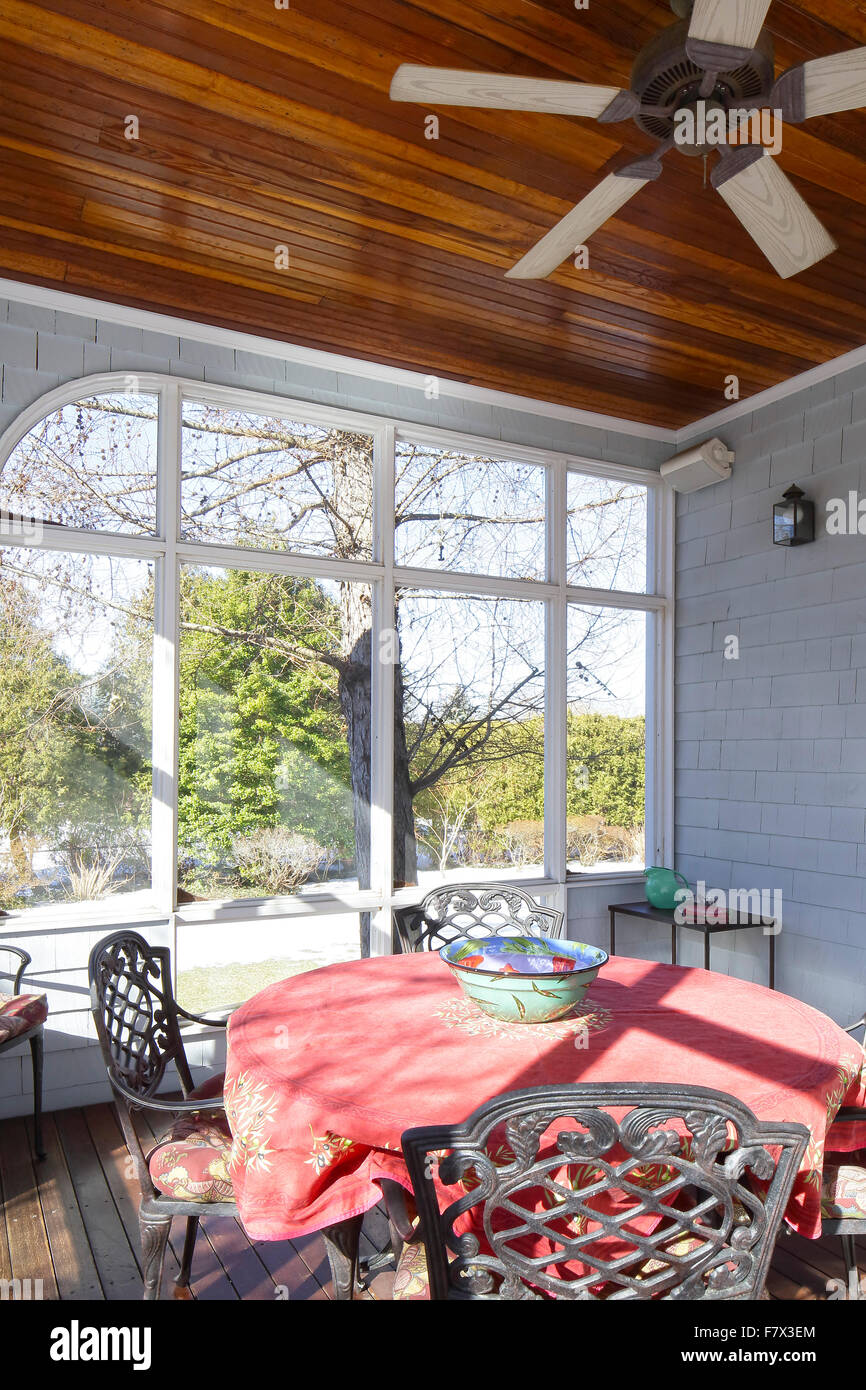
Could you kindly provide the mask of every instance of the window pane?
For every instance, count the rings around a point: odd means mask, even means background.
[[[449,874],[482,878],[493,870],[537,872],[543,861],[544,607],[542,603],[403,589],[397,600],[400,661],[396,684],[397,749],[395,763],[395,882],[430,884]]]
[[[157,396],[117,393],[67,405],[47,416],[23,438],[0,469],[0,508],[12,514],[82,529],[131,534],[149,534],[156,530]]]
[[[631,869],[644,867],[646,647],[647,615],[641,612],[586,607],[569,605],[567,635],[567,757],[567,855],[569,871],[590,871],[605,868]]]
[[[372,554],[372,436],[364,434],[185,402],[183,412],[182,534],[186,539],[248,547],[345,558],[370,558]]]
[[[572,585],[630,591],[638,593],[646,593],[647,487],[569,472],[567,476],[567,582]]]
[[[370,650],[371,589],[360,583],[339,584],[250,571],[184,567],[181,578],[179,866],[181,900],[280,896],[320,888],[369,886]]]
[[[504,577],[543,580],[545,576],[545,468],[485,455],[473,455],[403,440],[397,443],[395,558],[399,565]]]
[[[205,1013],[239,1004],[271,984],[302,972],[360,957],[360,925],[358,912],[270,920],[264,919],[179,925],[177,939],[177,996],[182,1006],[192,1012]]]
[[[152,568],[144,562],[8,548],[0,552],[0,667],[4,676],[0,706],[0,906],[14,911],[53,902],[86,902],[146,890],[150,887]]]

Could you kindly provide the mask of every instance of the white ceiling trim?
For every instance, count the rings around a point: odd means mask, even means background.
[[[268,356],[285,361],[424,391],[427,374],[310,348],[166,314],[0,277],[0,296],[34,306],[91,317]],[[605,415],[439,377],[441,394],[450,399],[461,399],[671,444],[675,448],[701,433],[709,432],[866,362],[866,344],[673,431],[626,418]]]

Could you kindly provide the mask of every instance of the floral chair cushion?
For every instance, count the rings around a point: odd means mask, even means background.
[[[0,993],[0,1045],[44,1022],[48,1014],[47,998],[45,994],[12,996]]]
[[[866,1157],[859,1152],[855,1154],[827,1154],[824,1161],[821,1206],[821,1218],[846,1220],[857,1219],[866,1220]]]
[[[393,1287],[392,1298],[396,1300],[416,1301],[429,1299],[429,1278],[426,1257],[426,1249],[423,1241],[415,1240],[404,1244],[397,1266]]]
[[[146,1156],[151,1178],[157,1190],[170,1197],[205,1203],[235,1200],[228,1165],[231,1153],[232,1138],[226,1115],[220,1107],[178,1117],[169,1131]],[[222,1097],[224,1078],[222,1074],[209,1079],[190,1093],[190,1098],[206,1100]]]

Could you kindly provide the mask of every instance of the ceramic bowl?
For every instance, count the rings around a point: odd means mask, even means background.
[[[609,956],[602,949],[582,943],[527,936],[492,936],[481,939],[459,939],[447,944],[438,952],[457,979],[465,995],[485,1013],[502,1021],[530,1024],[548,1022],[565,1017],[575,1009]]]

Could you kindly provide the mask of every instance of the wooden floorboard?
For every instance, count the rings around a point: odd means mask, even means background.
[[[105,1295],[88,1237],[54,1116],[48,1113],[43,1119],[43,1141],[47,1156],[43,1161],[35,1162],[31,1136],[30,1156],[60,1299],[81,1300],[103,1299]]]
[[[12,1266],[8,1240],[6,1230],[6,1219],[0,1219],[0,1278],[7,1280],[12,1279]],[[2,1165],[0,1163],[0,1210],[5,1214],[7,1210],[7,1200],[4,1185]]]
[[[270,1241],[258,1241],[253,1243],[258,1255],[274,1280],[275,1290],[274,1297],[294,1301],[322,1300],[328,1298],[328,1294],[311,1272],[309,1266],[291,1241],[274,1242]]]
[[[18,1118],[0,1121],[0,1279],[42,1280],[42,1297],[69,1301],[140,1299],[141,1287],[137,1181],[113,1107],[105,1104],[47,1114],[44,1125],[46,1160],[35,1160],[31,1121]],[[240,1300],[328,1301],[334,1295],[323,1239],[313,1234],[290,1241],[250,1241],[236,1218],[208,1216],[204,1208],[189,1290],[182,1296],[209,1301]],[[824,1301],[844,1293],[844,1270],[839,1239],[826,1236],[813,1242],[790,1233],[779,1239],[767,1285],[769,1298],[780,1301]],[[361,1238],[362,1259],[383,1250],[388,1240],[388,1223],[382,1208],[367,1214]],[[179,1218],[172,1227],[161,1298],[173,1300],[186,1224]],[[395,1272],[392,1263],[369,1278],[360,1300],[390,1300]],[[156,1134],[142,1115],[136,1121],[144,1151],[155,1142]],[[866,1235],[858,1243],[862,1267],[866,1272]]]
[[[5,1121],[0,1126],[0,1180],[3,1189],[5,1226],[13,1279],[29,1280],[33,1296],[41,1280],[41,1297],[56,1300],[59,1294],[48,1236],[45,1228],[24,1120],[18,1118]]]
[[[140,1189],[134,1173],[134,1168],[112,1104],[90,1106],[83,1112],[92,1141],[136,1262],[140,1269],[140,1243],[138,1213]],[[164,1291],[163,1297],[171,1298],[171,1288],[179,1270],[179,1261],[170,1247],[166,1252]]]
[[[55,1112],[55,1118],[87,1235],[106,1298],[110,1300],[124,1300],[140,1296],[141,1280],[137,1257],[119,1214],[82,1110],[72,1109]]]
[[[259,1255],[257,1247],[250,1243],[237,1220],[230,1217],[205,1217],[202,1226],[213,1252],[226,1271],[238,1298],[275,1301],[276,1282]]]

